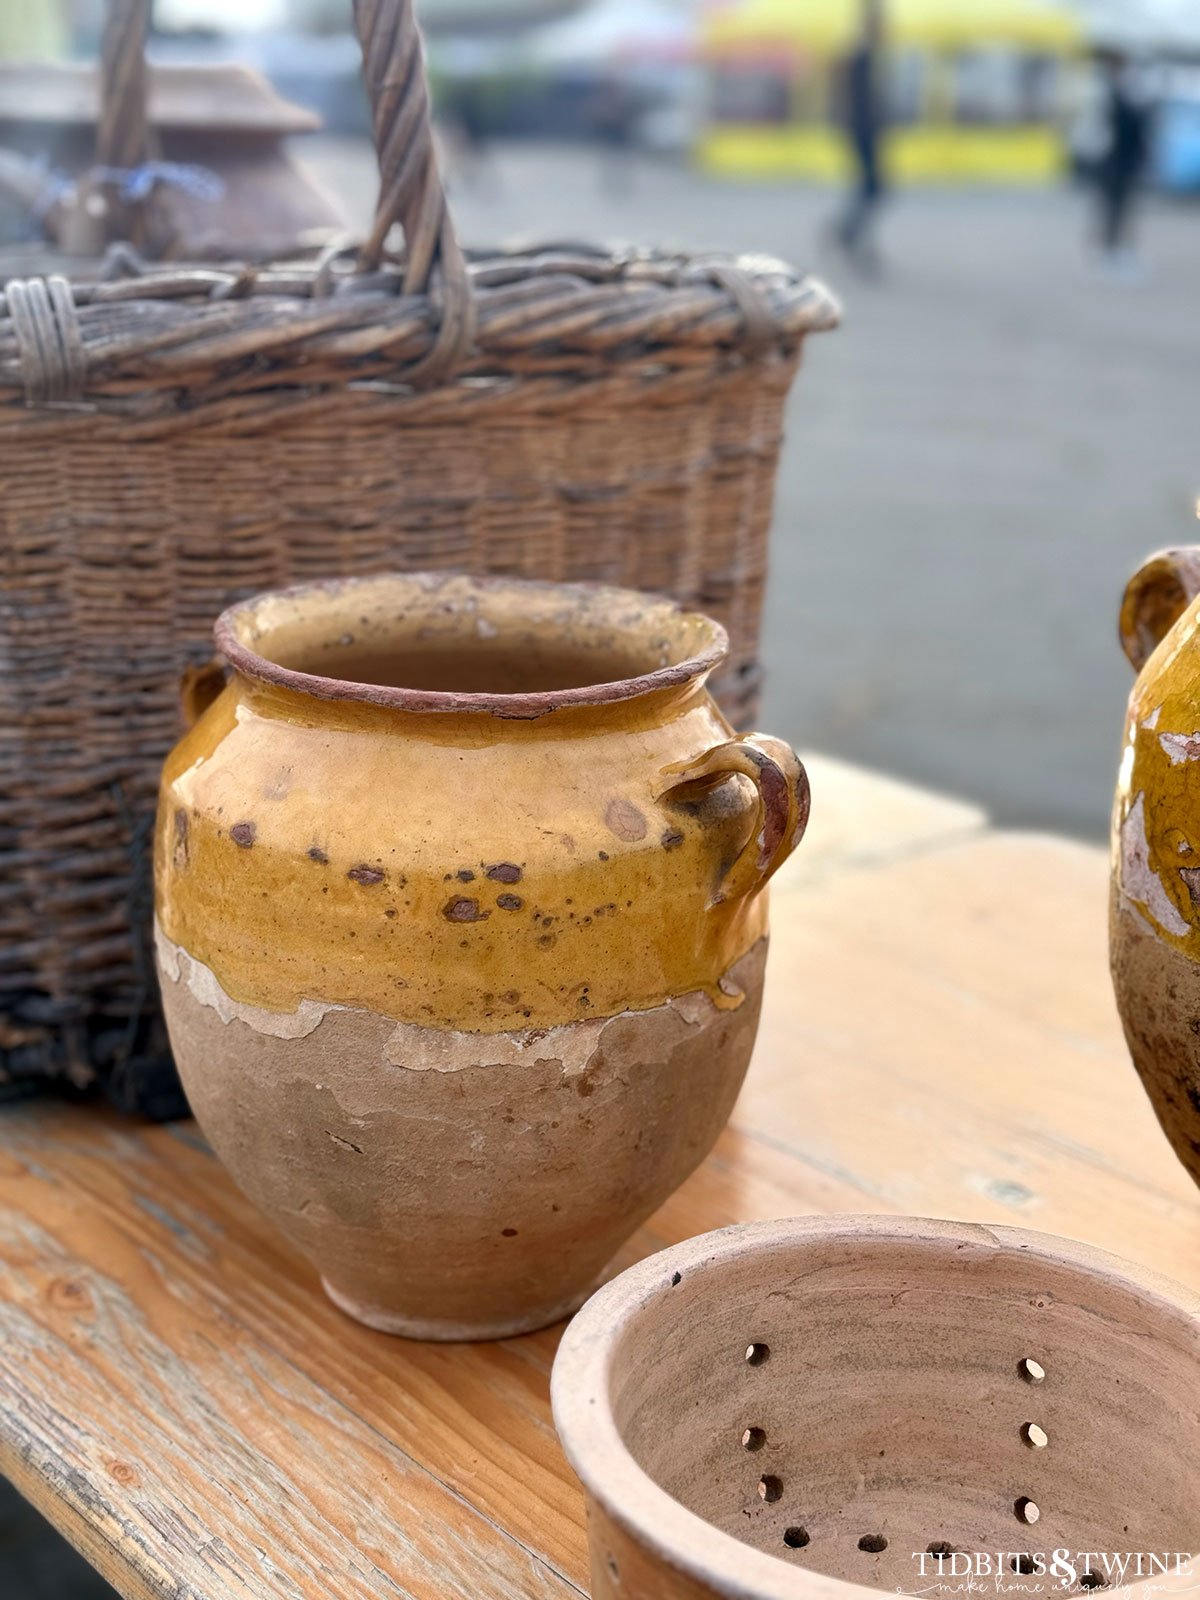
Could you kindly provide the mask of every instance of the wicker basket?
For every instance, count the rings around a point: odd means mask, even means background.
[[[736,725],[752,721],[760,679],[756,653],[781,411],[805,334],[837,321],[829,293],[774,261],[594,251],[576,246],[464,255],[456,242],[435,163],[420,46],[410,0],[355,0],[381,173],[377,220],[361,248],[276,266],[148,266],[130,250],[111,251],[108,276],[72,285],[62,277],[9,281],[0,297],[0,519],[5,567],[0,632],[0,1093],[52,1078],[82,1087],[102,1079],[118,1102],[165,1115],[179,1104],[160,1025],[148,946],[152,894],[146,846],[160,761],[177,735],[180,672],[209,658],[211,619],[235,597],[324,575],[436,568],[614,582],[668,593],[717,615],[734,645],[718,695]],[[104,58],[99,166],[133,168],[150,154],[142,63],[149,0],[113,0]],[[123,216],[120,225],[152,240],[152,219]],[[404,253],[387,252],[394,224],[403,229]]]

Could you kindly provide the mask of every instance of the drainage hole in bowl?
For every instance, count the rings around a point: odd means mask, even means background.
[[[1028,1422],[1022,1425],[1020,1432],[1023,1442],[1031,1448],[1038,1449],[1047,1448],[1049,1441],[1047,1433],[1036,1423]]]
[[[1045,1369],[1036,1360],[1027,1357],[1022,1359],[1018,1364],[1018,1373],[1023,1380],[1034,1385],[1042,1383],[1046,1377]]]
[[[1036,1523],[1041,1515],[1039,1506],[1031,1499],[1027,1497],[1019,1497],[1014,1504],[1014,1512],[1019,1521],[1029,1525]]]
[[[865,1553],[879,1554],[886,1550],[888,1546],[888,1539],[881,1534],[865,1534],[858,1540],[858,1548]]]
[[[945,1541],[934,1541],[927,1546],[927,1552],[939,1559],[955,1554],[954,1546]]]
[[[1092,1591],[1107,1586],[1107,1580],[1104,1575],[1093,1570],[1087,1570],[1081,1576],[1080,1581],[1081,1587],[1085,1590]]]
[[[748,1345],[745,1352],[745,1360],[748,1365],[755,1367],[762,1365],[768,1358],[770,1354],[769,1345],[759,1342],[755,1342]]]
[[[758,1495],[765,1503],[774,1503],[781,1499],[783,1492],[783,1485],[780,1478],[771,1474],[765,1474],[760,1478],[757,1488]]]
[[[1036,1573],[1037,1564],[1033,1556],[1026,1554],[1022,1554],[1013,1557],[1010,1562],[1011,1569],[1014,1573],[1027,1576]]]
[[[766,1443],[767,1437],[765,1431],[759,1427],[747,1427],[741,1437],[741,1444],[746,1451],[753,1452],[760,1450]]]
[[[810,1536],[806,1528],[796,1526],[785,1529],[782,1542],[790,1549],[800,1549],[806,1547],[810,1542]]]

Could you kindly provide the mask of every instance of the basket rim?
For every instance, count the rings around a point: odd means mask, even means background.
[[[71,279],[59,272],[0,280],[0,406],[101,401],[129,406],[137,395],[191,396],[190,404],[225,394],[244,397],[290,383],[311,390],[349,382],[417,383],[450,311],[443,286],[419,292],[406,285],[403,259],[387,258],[372,272],[355,271],[354,248],[341,243],[312,260],[148,265],[123,246],[110,250],[101,277]],[[474,252],[468,267],[475,337],[471,349],[441,383],[468,386],[493,378],[660,361],[666,366],[795,351],[805,334],[833,329],[841,319],[841,305],[824,283],[773,258],[551,244]]]
[[[216,620],[213,631],[217,648],[238,674],[252,681],[324,701],[362,703],[386,709],[429,714],[470,713],[524,720],[567,709],[610,705],[685,686],[699,688],[729,654],[728,631],[715,618],[666,598],[615,585],[552,582],[444,571],[407,573],[399,572],[319,581],[262,592],[225,609]],[[598,603],[650,613],[678,625],[699,621],[708,644],[680,661],[621,679],[556,690],[511,693],[434,690],[356,682],[281,666],[243,641],[242,630],[266,604],[359,592],[381,584],[400,583],[434,597],[453,587],[464,593],[553,598],[581,607]]]
[[[807,1239],[860,1245],[866,1240],[1001,1253],[1025,1253],[1029,1258],[1102,1276],[1190,1318],[1196,1332],[1200,1360],[1200,1294],[1154,1271],[1077,1240],[1020,1228],[895,1215],[825,1214],[737,1224],[687,1239],[647,1257],[600,1287],[567,1326],[554,1361],[550,1382],[553,1418],[566,1458],[590,1497],[633,1540],[713,1593],[737,1600],[879,1600],[881,1589],[794,1566],[721,1530],[671,1496],[636,1461],[617,1428],[609,1398],[613,1356],[625,1331],[646,1306],[674,1288],[673,1278],[719,1262]],[[1200,1555],[1183,1568],[1183,1587],[1200,1577]],[[1135,1600],[1137,1583],[1107,1588],[1107,1595]]]
[[[411,288],[404,251],[386,254],[372,271],[357,268],[359,242],[346,233],[328,237],[325,243],[276,255],[165,260],[143,257],[133,246],[119,242],[86,263],[94,270],[73,272],[73,260],[47,247],[45,254],[55,259],[53,274],[68,282],[78,306],[146,300],[247,302],[261,296],[324,300],[332,296],[371,294],[441,302],[444,293],[437,283],[430,289]],[[654,286],[665,291],[694,289],[699,283],[718,289],[735,301],[738,276],[757,289],[801,290],[812,299],[813,320],[839,318],[842,304],[823,279],[770,252],[687,249],[616,241],[518,238],[492,241],[463,250],[472,288],[476,294],[527,281],[568,276],[582,287],[603,288],[622,283]],[[0,322],[6,317],[5,290],[9,282],[52,275],[25,270],[0,274]],[[25,264],[29,247],[23,247],[17,260]]]

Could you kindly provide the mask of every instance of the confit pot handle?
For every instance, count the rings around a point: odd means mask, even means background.
[[[1148,559],[1129,581],[1124,592],[1119,615],[1119,635],[1123,650],[1135,670],[1139,672],[1166,634],[1200,592],[1200,545],[1159,551]]]
[[[223,657],[215,656],[205,663],[187,665],[181,675],[179,689],[179,701],[185,728],[190,730],[214,702],[225,687],[228,680],[226,663]]]
[[[709,906],[734,901],[762,887],[787,858],[803,836],[810,812],[810,792],[807,774],[796,752],[784,741],[763,733],[748,733],[713,748],[697,760],[668,769],[655,799],[678,803],[700,796],[733,774],[746,775],[755,786],[758,802],[755,824],[749,841],[722,875]]]

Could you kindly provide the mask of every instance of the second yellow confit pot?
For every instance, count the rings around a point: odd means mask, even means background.
[[[704,685],[725,652],[724,631],[711,619],[629,591],[411,574],[315,586],[263,596],[224,613],[216,637],[233,674],[166,762],[156,841],[158,963],[173,1047],[196,1116],[241,1187],[313,1260],[331,1297],[354,1317],[383,1330],[433,1339],[500,1337],[543,1325],[580,1304],[617,1247],[703,1159],[727,1118],[745,1073],[757,1025],[766,948],[766,881],[803,834],[808,784],[792,750],[766,735],[733,736]]]

